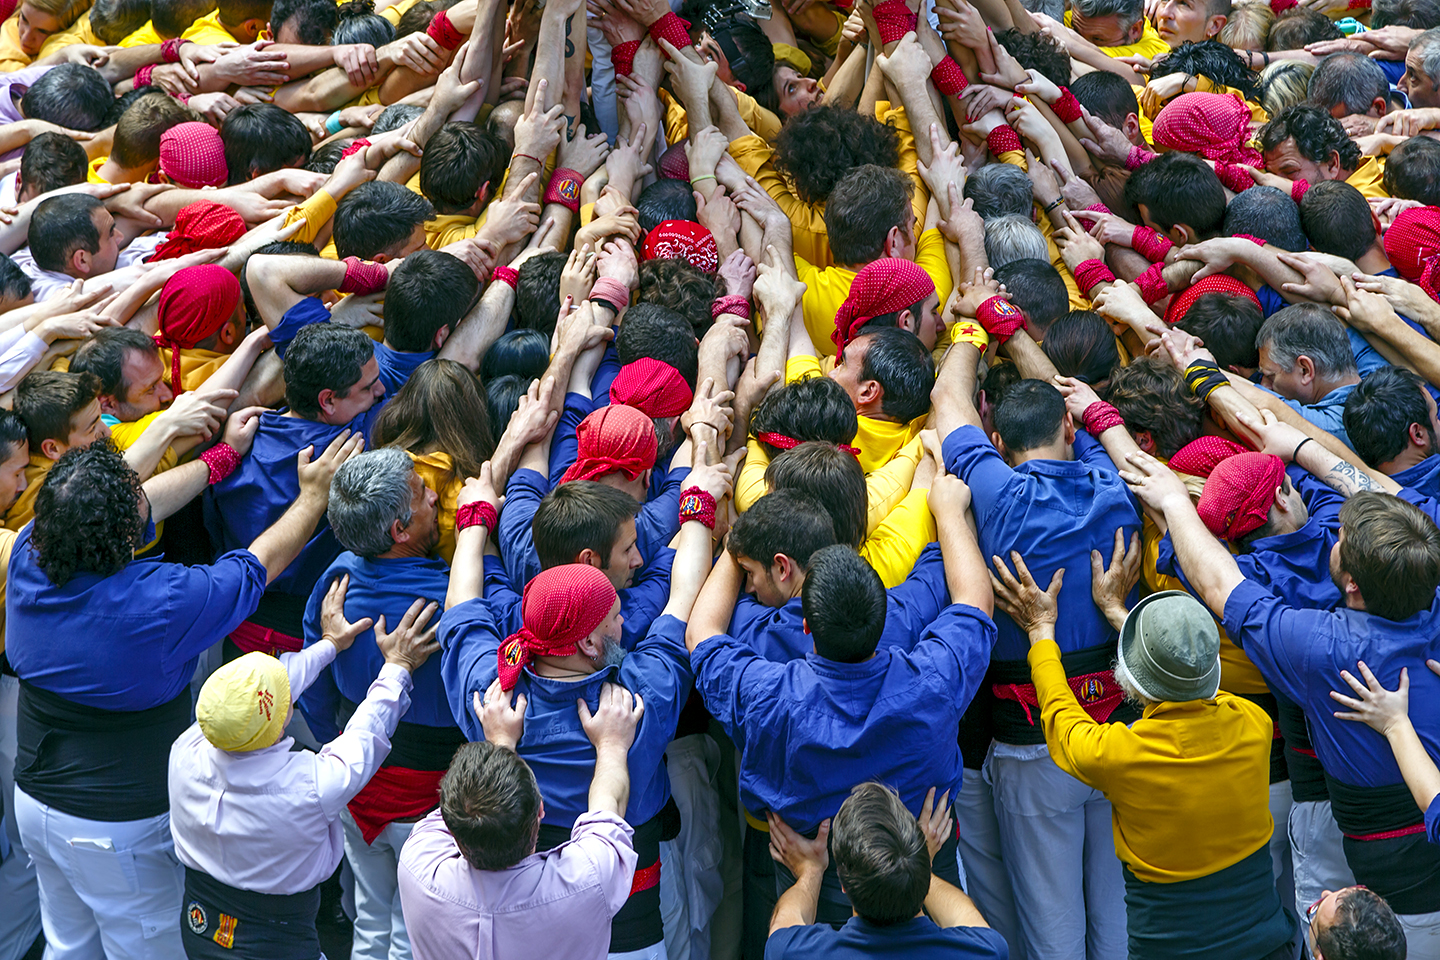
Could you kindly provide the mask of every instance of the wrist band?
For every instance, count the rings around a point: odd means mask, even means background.
[[[192,41],[182,38],[166,39],[161,45],[161,62],[167,64],[172,63],[176,63],[180,61],[179,51],[181,46]]]
[[[1229,386],[1229,379],[1214,361],[1201,359],[1191,363],[1184,372],[1184,380],[1195,396],[1205,401],[1213,391],[1223,386]]]
[[[1372,0],[1349,0],[1346,10],[1370,10],[1372,7]]]
[[[1301,179],[1294,182],[1291,189],[1291,198],[1297,204],[1299,204],[1310,187],[1308,181]]]
[[[1025,327],[1025,318],[1023,312],[1003,297],[996,295],[983,302],[977,311],[977,319],[991,337],[995,338],[1002,345],[1017,332]]]
[[[541,166],[543,168],[544,164],[543,160],[528,154],[522,153],[514,153],[512,156],[512,161],[517,158],[521,158],[530,160]]]
[[[931,79],[938,92],[945,96],[957,96],[970,84],[959,64],[950,56],[946,55],[932,68]]]
[[[634,58],[642,42],[633,40],[624,42],[613,47],[611,52],[613,69],[617,76],[629,76],[633,71],[633,64]]]
[[[657,45],[662,38],[681,51],[692,44],[688,31],[691,25],[689,21],[682,18],[673,12],[668,12],[649,27],[648,34],[657,41]]]
[[[630,298],[630,290],[624,283],[612,277],[599,277],[593,284],[589,299],[593,302],[600,302],[610,306],[613,312],[617,314],[629,306]]]
[[[134,86],[136,89],[153,85],[152,77],[156,65],[146,65],[139,68],[134,75]]]
[[[339,292],[361,295],[368,295],[384,291],[388,283],[388,272],[383,264],[367,262],[353,256],[343,259],[346,267],[344,280],[339,288]]]
[[[178,93],[172,94],[173,98],[187,106],[191,98],[190,94],[182,92]]]
[[[1051,109],[1062,122],[1067,124],[1083,119],[1082,107],[1071,91],[1066,87],[1060,86],[1061,96],[1055,103],[1051,105]]]
[[[1254,186],[1255,182],[1244,165],[1224,162],[1217,162],[1215,171],[1222,184],[1233,193],[1240,193]]]
[[[1152,265],[1135,280],[1147,305],[1152,305],[1166,297],[1169,293],[1168,286],[1160,272],[1164,265],[1156,263]]]
[[[1043,210],[1047,214],[1060,205],[1065,202],[1064,196],[1060,196],[1048,204],[1044,205]]]
[[[704,180],[716,180],[718,181],[716,176],[712,174],[702,174],[688,178],[692,186],[697,183]]]
[[[580,193],[583,180],[577,172],[564,168],[557,168],[552,175],[544,196],[544,204],[556,203],[566,207],[573,212],[578,212],[580,205]]]
[[[1232,238],[1239,239],[1244,239],[1263,247],[1266,245],[1266,240],[1256,236],[1248,234],[1234,234]]]
[[[1084,208],[1085,210],[1109,214],[1112,212],[1103,202],[1097,202]]]
[[[333,136],[339,133],[343,128],[340,118],[340,111],[335,111],[327,117],[324,127],[327,133]]]
[[[1001,125],[991,130],[987,137],[987,145],[991,153],[997,157],[1005,152],[1022,151],[1023,147],[1019,135],[1007,125]]]
[[[1134,250],[1139,253],[1152,263],[1163,263],[1166,256],[1174,246],[1173,242],[1156,231],[1143,225],[1137,225],[1132,232],[1131,245]]]
[[[698,521],[713,531],[715,524],[716,502],[714,496],[696,486],[691,486],[682,491],[679,503],[679,520],[682,525],[690,520]]]
[[[729,314],[743,317],[747,319],[751,317],[751,306],[749,300],[741,295],[728,294],[717,298],[713,301],[711,310],[713,319],[723,314]]]
[[[475,501],[459,506],[456,511],[455,522],[455,528],[457,532],[478,524],[483,526],[492,531],[496,530],[498,525],[498,511],[493,504],[483,501]]]
[[[1292,463],[1296,462],[1299,453],[1302,447],[1307,443],[1315,441],[1313,437],[1306,436],[1305,438],[1301,440],[1293,450],[1291,460]]]
[[[1105,431],[1117,426],[1124,426],[1124,419],[1114,406],[1106,402],[1098,400],[1085,408],[1082,414],[1082,424],[1085,430],[1093,436],[1097,438]]]
[[[209,477],[208,484],[213,485],[226,479],[238,466],[241,461],[241,456],[229,443],[222,442],[215,445],[200,455],[199,459],[206,464],[209,469]]]
[[[1098,259],[1089,259],[1077,265],[1073,274],[1079,288],[1090,298],[1091,293],[1097,286],[1110,283],[1115,280],[1113,273],[1105,263]]]
[[[518,289],[518,271],[512,267],[507,265],[505,266],[497,266],[492,270],[491,277],[491,282],[500,282],[509,286],[513,289]]]
[[[872,12],[882,44],[888,44],[896,42],[903,38],[906,33],[916,29],[917,21],[917,12],[910,10],[903,0],[884,0],[873,7]]]
[[[372,145],[371,141],[366,138],[362,137],[354,140],[342,150],[341,160],[351,155],[367,148]]]
[[[449,50],[454,50],[460,46],[466,38],[452,24],[447,11],[443,10],[437,12],[426,29],[426,33],[444,49]]]
[[[1157,158],[1158,154],[1138,146],[1133,146],[1129,152],[1124,163],[1125,170],[1133,171]]]

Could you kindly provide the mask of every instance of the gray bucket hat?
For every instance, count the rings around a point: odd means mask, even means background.
[[[1178,702],[1214,698],[1220,682],[1219,635],[1214,619],[1202,604],[1184,591],[1159,591],[1142,599],[1129,613],[1120,631],[1119,660],[1144,695],[1151,700]]]

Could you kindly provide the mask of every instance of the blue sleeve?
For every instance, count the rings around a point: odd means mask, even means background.
[[[923,549],[911,573],[905,581],[887,591],[887,607],[885,631],[882,641],[908,650],[950,602],[939,543],[930,543]]]
[[[591,399],[575,393],[567,393],[552,439],[549,458],[549,478],[551,487],[557,486],[564,474],[577,459],[578,449],[577,428],[581,421],[599,406]]]
[[[1338,530],[1339,522],[1339,511],[1343,507],[1346,498],[1302,468],[1291,465],[1286,471],[1305,504],[1309,519],[1317,520],[1332,530]]]
[[[488,554],[484,559],[484,572],[482,592],[495,624],[497,634],[504,638],[516,632],[521,624],[521,596],[514,588],[500,559]]]
[[[675,537],[679,530],[678,504],[683,483],[689,477],[690,468],[686,466],[669,470],[659,496],[643,504],[636,520],[638,547],[644,559],[659,555]]]
[[[1008,489],[1016,473],[1005,461],[981,429],[967,424],[951,432],[944,440],[942,448],[947,470],[965,481],[971,487],[973,508],[978,523],[1001,503],[1009,499],[1014,492]]]
[[[1403,60],[1375,60],[1385,74],[1389,83],[1393,86],[1398,83],[1405,70],[1405,64]]]
[[[608,405],[611,386],[621,368],[615,345],[618,339],[618,328],[612,328],[616,335],[608,342],[591,384],[591,397],[595,399],[595,406]]]
[[[457,724],[471,741],[484,740],[483,730],[471,707],[472,695],[476,692],[483,694],[498,675],[498,652],[501,640],[496,631],[492,617],[483,600],[475,599],[456,605],[444,613],[439,624],[438,639],[441,645],[442,673],[446,694]]]
[[[1289,305],[1278,292],[1268,285],[1263,285],[1255,292],[1260,303],[1263,315],[1267,317]]]
[[[1087,465],[1118,474],[1119,468],[1113,461],[1101,443],[1084,430],[1077,430],[1073,446],[1076,460],[1083,462]]]
[[[1223,626],[1234,643],[1241,648],[1260,671],[1267,684],[1275,691],[1302,705],[1307,703],[1307,678],[1310,673],[1309,654],[1312,649],[1330,649],[1334,615],[1326,611],[1292,608],[1257,583],[1245,579],[1231,593],[1225,604]]]
[[[165,627],[166,650],[161,662],[168,669],[178,669],[225,637],[256,611],[267,584],[267,570],[250,550],[236,550],[223,555],[212,565],[182,566],[178,564],[157,564],[169,581],[164,584],[165,597],[155,596],[157,621]],[[138,597],[117,598],[116,604],[135,603]]]
[[[303,327],[315,323],[330,322],[330,312],[319,297],[306,297],[288,309],[274,329],[269,333],[278,358],[283,359],[288,345]]]
[[[786,667],[763,659],[729,635],[720,634],[701,642],[691,655],[696,688],[701,694],[707,709],[741,750],[745,745],[744,732],[748,707],[757,700],[773,701],[772,693],[780,686]]]
[[[673,549],[666,547],[652,558],[648,558],[630,586],[620,591],[624,621],[622,628],[622,641],[626,649],[634,649],[636,645],[647,633],[668,602],[670,585],[670,577],[675,554]]]
[[[911,659],[929,664],[931,673],[945,680],[943,686],[955,692],[957,711],[963,713],[974,697],[988,669],[997,634],[994,621],[982,611],[969,605],[956,603],[947,607],[929,627],[910,655]]]
[[[541,569],[533,543],[532,522],[540,502],[549,491],[549,483],[541,473],[523,467],[512,474],[506,486],[504,507],[500,514],[497,541],[512,585],[519,585],[522,589]]]
[[[799,925],[780,929],[769,935],[764,948],[764,960],[784,960],[789,955],[791,945],[796,938],[809,929],[807,926]],[[798,955],[803,956],[819,956],[824,954],[818,950],[812,954],[802,948]]]
[[[333,668],[327,667],[319,675],[309,688],[302,693],[296,703],[312,733],[321,744],[327,744],[339,736],[341,730],[336,720],[341,699],[341,695],[334,679]],[[304,618],[304,640],[306,648],[321,640],[320,612],[323,600],[333,578],[321,578],[307,602]]]
[[[651,770],[661,763],[665,748],[674,736],[680,713],[689,697],[693,679],[690,657],[685,642],[686,624],[672,616],[660,616],[652,625],[648,632],[621,664],[619,674],[621,685],[644,698],[644,710],[629,754],[633,770]]]
[[[1396,496],[1400,499],[1413,504],[1434,522],[1440,525],[1440,502],[1435,499],[1409,487],[1402,487]]]
[[[1440,794],[1431,801],[1424,813],[1424,821],[1427,838],[1432,844],[1440,844]]]

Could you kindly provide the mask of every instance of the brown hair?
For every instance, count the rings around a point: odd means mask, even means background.
[[[538,833],[541,796],[532,771],[514,751],[488,742],[470,742],[458,748],[440,784],[440,807],[443,819],[463,856],[475,869],[493,871],[508,869],[533,852]]]
[[[38,10],[54,17],[68,29],[91,7],[91,0],[28,0],[28,2]]]
[[[869,923],[883,926],[905,922],[918,915],[930,887],[931,865],[925,838],[914,815],[907,809],[893,788],[869,781],[856,786],[833,819],[832,846],[837,872],[857,914]]]
[[[595,552],[607,567],[621,524],[639,513],[640,504],[627,493],[598,482],[577,480],[557,486],[539,504],[532,520],[533,543],[542,568],[577,562],[578,553],[587,548]]]
[[[14,400],[14,410],[24,420],[33,450],[38,451],[43,440],[65,441],[71,433],[71,422],[74,416],[96,399],[100,391],[100,379],[91,373],[76,373],[44,370],[31,372],[17,385]]]
[[[1349,499],[1342,507],[1339,515],[1343,536],[1340,542],[1339,560],[1341,569],[1353,579],[1361,594],[1367,611],[1388,620],[1403,620],[1431,606],[1440,583],[1440,528],[1416,506],[1391,495],[1374,492],[1362,492]]]
[[[1187,387],[1181,374],[1172,366],[1153,357],[1139,357],[1126,366],[1117,367],[1112,372],[1103,398],[1117,408],[1132,433],[1139,430],[1150,431],[1158,455],[1168,458],[1201,434],[1205,405]]]
[[[128,169],[133,169],[158,160],[160,139],[166,131],[182,123],[199,119],[193,112],[164,93],[156,92],[141,96],[127,107],[116,124],[111,155],[116,163]]]
[[[419,365],[378,417],[372,436],[374,446],[396,446],[418,455],[437,449],[449,455],[453,466],[441,486],[447,485],[454,480],[478,476],[482,465],[492,456],[495,447],[487,404],[478,379],[467,367],[455,361],[435,358]]]
[[[858,548],[867,536],[868,512],[868,494],[864,473],[855,456],[830,443],[813,441],[800,444],[776,457],[766,469],[765,478],[771,490],[790,490],[810,497],[830,514],[834,525],[836,542]]]

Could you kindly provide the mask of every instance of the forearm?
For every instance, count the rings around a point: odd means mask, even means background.
[[[157,524],[171,516],[205,490],[209,480],[209,466],[201,460],[193,460],[146,480],[143,487],[150,506],[151,520]]]
[[[1417,805],[1422,812],[1426,811],[1440,793],[1440,771],[1428,753],[1410,721],[1407,717],[1386,735],[1405,782],[1410,789]]]
[[[454,360],[464,365],[477,374],[482,359],[489,348],[504,332],[514,300],[515,292],[508,284],[492,282],[474,309],[453,330],[438,353],[439,358]]]
[[[1323,447],[1317,442],[1301,442],[1294,462],[1347,498],[1361,492],[1384,492],[1396,495],[1402,487],[1390,477],[1373,472],[1349,462]]]
[[[974,403],[977,367],[979,360],[978,348],[967,342],[957,342],[949,350],[942,364],[932,396],[936,425],[941,440],[960,426],[970,425],[983,428],[983,424]]]
[[[133,469],[143,482],[149,479],[170,445],[176,438],[173,431],[162,415],[150,424],[141,434],[134,444],[125,450],[123,456],[129,466]]]
[[[721,553],[695,600],[687,625],[686,640],[688,650],[693,653],[700,643],[727,630],[743,580],[743,571],[727,549]]]
[[[445,604],[447,610],[463,602],[481,597],[483,592],[483,558],[488,536],[488,528],[479,523],[457,531]]]
[[[988,614],[992,613],[994,600],[991,588],[988,568],[964,513],[945,515],[943,511],[934,518],[943,559],[948,592],[952,603],[961,603],[981,609]]]
[[[988,927],[988,923],[970,898],[962,891],[932,873],[929,891],[924,902],[925,910],[936,924],[942,928],[963,926],[976,927]]]
[[[204,383],[205,389],[232,389],[238,392],[247,379],[252,368],[264,350],[264,340],[252,333],[246,337],[236,349]]]
[[[588,797],[588,810],[593,811],[606,811],[623,818],[627,807],[629,790],[628,758],[625,749],[605,745],[597,749],[596,762]]]
[[[779,897],[770,924],[769,933],[773,934],[778,930],[796,926],[807,926],[815,922],[824,870],[816,867],[802,870],[795,883]]]
[[[1001,351],[1012,360],[1023,378],[1039,380],[1051,384],[1058,371],[1050,359],[1025,330],[1019,330],[1001,347]]]
[[[670,594],[663,613],[684,621],[689,621],[694,604],[711,570],[712,531],[699,521],[689,521],[681,525],[670,577]],[[717,511],[723,504],[717,504]]]
[[[267,584],[274,581],[295,559],[311,537],[328,504],[326,493],[315,493],[302,489],[301,494],[277,521],[254,540],[249,549],[267,570]]]
[[[1179,564],[1198,596],[1216,616],[1223,616],[1226,602],[1230,594],[1244,579],[1233,556],[1209,531],[1199,517],[1193,505],[1187,499],[1165,509],[1164,515]]]

